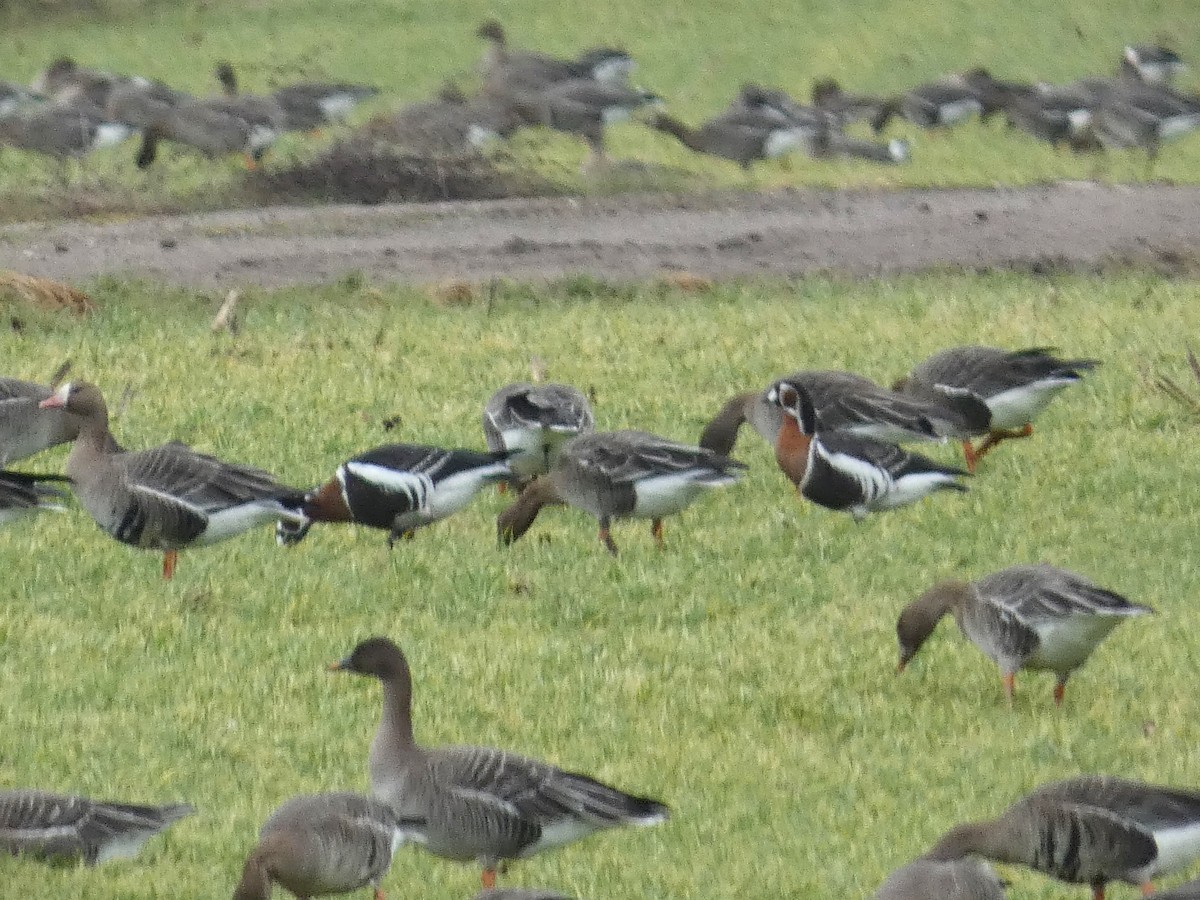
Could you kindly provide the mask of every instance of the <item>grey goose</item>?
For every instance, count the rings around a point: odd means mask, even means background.
[[[408,150],[433,155],[454,155],[478,151],[494,139],[508,137],[529,123],[529,116],[520,114],[511,98],[482,95],[469,98],[451,83],[443,86],[435,97],[410,104],[395,111],[376,116],[355,133],[356,138],[396,145]]]
[[[694,128],[671,116],[660,113],[648,119],[647,124],[653,129],[669,134],[692,151],[731,160],[747,171],[753,161],[778,158],[800,150],[806,149],[811,135],[808,129],[769,116],[755,121],[747,121],[745,115],[739,112],[726,112]]]
[[[1188,68],[1178,53],[1166,47],[1155,45],[1125,46],[1121,59],[1121,72],[1144,82],[1154,84],[1169,84]]]
[[[815,408],[818,431],[837,432],[889,443],[913,441],[939,441],[987,433],[991,414],[981,401],[968,397],[962,398],[937,395],[918,397],[887,389],[856,373],[837,370],[806,370],[793,373],[781,379],[803,387]],[[781,408],[768,400],[765,389],[734,395],[706,426],[700,437],[700,446],[725,454],[732,451],[742,424],[747,422],[773,447],[785,416]]]
[[[389,548],[400,538],[411,538],[416,530],[441,520],[463,509],[483,487],[513,479],[513,473],[507,461],[511,451],[482,452],[411,444],[394,444],[378,447],[349,459],[338,467],[333,478],[307,493],[302,504],[300,521],[281,520],[276,528],[279,543],[290,546],[302,540],[313,522],[354,523],[388,531]]]
[[[289,84],[277,89],[263,99],[275,105],[279,115],[278,125],[285,131],[313,131],[344,120],[359,103],[378,95],[379,89],[372,86],[344,83],[329,83],[304,81]],[[218,64],[215,73],[226,96],[230,98],[241,97],[236,73],[231,63],[224,61]]]
[[[50,486],[53,482],[67,481],[64,476],[30,474],[0,470],[0,525],[4,525],[26,514],[45,509],[62,509],[56,504],[64,498],[63,492]]]
[[[38,405],[52,395],[54,388],[14,378],[0,377],[0,466],[4,466],[60,444],[73,440],[78,433],[81,422],[78,418],[62,409],[43,409]]]
[[[40,404],[44,408],[61,408],[80,417],[83,424],[67,458],[66,471],[78,500],[108,535],[124,544],[163,552],[163,578],[173,578],[179,548],[215,543],[279,518],[303,521],[299,508],[305,499],[302,492],[279,483],[268,473],[197,452],[177,441],[142,451],[122,451],[110,435],[107,408],[99,388],[86,382],[67,382]]]
[[[122,123],[110,120],[102,110],[88,105],[37,104],[0,117],[0,147],[7,146],[61,159],[82,157],[98,149],[119,144],[133,134],[133,129]]]
[[[374,637],[359,643],[350,655],[330,668],[379,679],[383,692],[382,716],[369,753],[368,766],[373,797],[390,805],[399,817],[425,822],[412,828],[413,838],[432,854],[454,860],[478,862],[483,871],[482,880],[484,888],[494,888],[497,869],[505,863],[568,844],[601,830],[625,825],[650,826],[667,820],[669,808],[655,800],[629,794],[588,777],[530,758],[494,748],[460,746],[426,747],[415,741],[412,718],[412,677],[403,651],[387,637]]]
[[[553,890],[533,888],[484,888],[476,894],[473,900],[573,900],[566,895]]]
[[[930,356],[894,385],[897,390],[922,396],[933,392],[952,397],[973,397],[986,404],[991,414],[991,420],[985,440],[977,448],[965,439],[962,447],[969,466],[972,470],[980,459],[1003,440],[1032,436],[1033,422],[1059,393],[1082,380],[1084,375],[1100,364],[1094,359],[1060,359],[1054,355],[1053,348],[1035,347],[1012,351],[988,346],[969,345],[945,349]]]
[[[532,481],[512,505],[501,513],[497,521],[498,536],[503,544],[511,544],[525,534],[544,506],[566,504],[587,512],[598,520],[600,542],[615,556],[618,550],[610,532],[613,519],[630,518],[651,519],[651,532],[660,549],[663,545],[663,519],[684,510],[707,491],[735,483],[746,468],[744,464],[704,448],[683,444],[641,431],[625,430],[578,435],[562,445],[549,473]]]
[[[901,658],[898,667],[901,672],[926,642],[943,616],[952,613],[962,633],[1000,668],[1007,701],[1012,702],[1015,674],[1021,668],[1053,671],[1057,676],[1054,692],[1054,703],[1062,705],[1067,680],[1112,630],[1128,618],[1153,612],[1150,607],[1132,603],[1122,596],[1068,570],[1045,564],[1011,566],[971,582],[955,580],[940,582],[903,609],[896,626]]]
[[[859,522],[869,514],[913,503],[932,493],[946,490],[967,491],[959,479],[967,472],[942,465],[918,454],[910,453],[895,445],[859,437],[843,432],[818,432],[818,418],[812,401],[803,385],[784,380],[774,384],[766,392],[766,399],[785,413],[774,443],[776,460],[781,469],[805,499],[831,510],[848,512]]]
[[[537,52],[514,50],[509,46],[505,29],[498,21],[488,20],[481,24],[475,33],[487,43],[481,69],[487,90],[505,92],[538,91],[555,82],[583,78],[611,84],[622,84],[635,67],[634,61],[626,51],[618,48],[597,47],[584,52],[577,59],[564,59]]]
[[[1109,776],[1085,775],[1043,785],[1012,805],[996,819],[959,825],[947,832],[924,857],[933,860],[958,860],[972,855],[1003,863],[1023,865],[1064,882],[1091,886],[1094,900],[1103,900],[1108,882],[1119,881],[1142,886],[1144,894],[1153,891],[1152,880],[1188,866],[1200,856],[1200,793]]]
[[[915,87],[888,101],[880,110],[872,121],[872,127],[877,133],[883,129],[891,117],[898,115],[922,129],[946,128],[959,124],[973,115],[983,114],[985,107],[980,90],[968,74],[956,74]]]
[[[402,821],[387,804],[353,793],[337,792],[293,797],[276,809],[262,826],[257,845],[247,858],[232,900],[269,900],[273,884],[279,884],[299,898],[346,893],[369,885],[373,887],[375,900],[385,900],[379,884],[390,868],[394,851],[410,838],[407,829],[417,823]]]
[[[890,102],[887,98],[846,93],[835,79],[828,78],[814,80],[811,90],[811,99],[814,107],[829,117],[841,127],[861,121],[874,122],[880,119]]]
[[[1006,894],[1004,884],[989,864],[973,858],[939,861],[920,858],[891,873],[873,896],[873,900],[1005,900]]]
[[[149,839],[195,811],[189,803],[155,806],[91,800],[85,797],[61,795],[39,790],[21,789],[0,791],[0,850],[16,855],[26,855],[54,862],[82,862],[89,866],[120,858],[133,858]]]
[[[486,402],[483,413],[483,432],[490,451],[510,451],[509,464],[518,479],[527,480],[547,472],[556,460],[561,446],[574,436],[594,432],[594,417],[588,398],[576,388],[565,384],[517,382],[501,387]]]
[[[45,100],[41,96],[16,83],[0,80],[0,117],[10,115],[25,105]]]

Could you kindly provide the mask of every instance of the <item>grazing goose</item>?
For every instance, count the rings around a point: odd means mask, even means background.
[[[131,128],[122,123],[109,121],[102,111],[90,106],[62,106],[55,104],[41,104],[0,118],[0,146],[8,146],[61,159],[82,157],[95,150],[121,143],[133,133]]]
[[[850,94],[845,92],[836,80],[827,78],[813,81],[811,96],[814,107],[826,114],[842,127],[860,121],[874,122],[880,117],[890,102],[884,98]]]
[[[281,520],[277,526],[277,538],[282,545],[295,545],[306,535],[313,522],[347,522],[388,530],[389,548],[400,538],[411,538],[416,529],[436,522],[461,510],[484,486],[512,479],[513,473],[508,463],[509,451],[483,453],[461,449],[448,450],[424,445],[394,444],[376,448],[340,464],[331,480],[309,492],[304,498],[300,522]]]
[[[961,470],[943,466],[922,456],[906,452],[896,445],[870,440],[839,432],[817,432],[817,416],[811,399],[802,385],[781,381],[769,387],[766,399],[784,412],[783,421],[775,441],[775,455],[780,468],[805,499],[832,510],[848,512],[859,522],[870,513],[894,508],[912,503],[931,493],[942,490],[967,491],[957,478],[968,474]]]
[[[53,388],[12,378],[0,377],[0,467],[58,445],[75,439],[80,426],[78,418],[61,409],[42,409],[38,405],[53,394]]]
[[[737,482],[746,465],[703,448],[677,443],[645,432],[628,430],[579,435],[562,446],[550,473],[531,482],[512,506],[500,513],[497,523],[499,538],[507,546],[527,532],[543,506],[565,503],[588,512],[599,521],[599,539],[613,556],[619,552],[609,532],[613,518],[649,518],[652,522],[652,534],[660,550],[663,546],[663,519],[686,508],[705,491]]]
[[[568,896],[552,890],[532,888],[485,888],[477,893],[472,900],[572,900]]]
[[[492,748],[449,746],[428,749],[415,742],[412,724],[412,681],[408,663],[402,651],[390,640],[380,636],[359,643],[350,656],[332,665],[332,669],[378,678],[383,687],[383,712],[369,755],[369,773],[373,797],[391,805],[398,816],[425,822],[414,828],[414,839],[435,855],[454,860],[476,860],[483,869],[483,887],[494,888],[497,869],[507,861],[522,858],[581,839],[597,831],[623,825],[649,826],[664,821],[670,812],[663,803],[625,793],[580,774],[565,771],[539,761]]]
[[[984,862],[971,858],[942,861],[934,861],[922,858],[892,872],[873,896],[873,900],[1005,900],[1006,894],[1003,883],[991,866]]]
[[[116,858],[133,858],[149,839],[196,810],[189,804],[153,806],[93,801],[83,797],[59,795],[37,790],[0,791],[0,849],[15,855],[27,855],[51,861],[82,861],[90,867]]]
[[[979,460],[1003,440],[1032,436],[1032,422],[1063,389],[1082,380],[1083,374],[1099,365],[1099,361],[1090,359],[1061,360],[1052,355],[1051,348],[1030,348],[1013,351],[983,346],[961,346],[940,351],[922,362],[894,386],[898,390],[924,396],[933,391],[949,396],[972,396],[986,404],[992,415],[988,434],[979,447],[973,448],[969,440],[963,440],[963,450],[969,469],[973,471]]]
[[[1125,46],[1121,61],[1121,71],[1123,75],[1131,76],[1140,81],[1151,84],[1169,84],[1188,68],[1177,53],[1165,47],[1148,45]]]
[[[267,118],[257,118],[253,121],[229,108],[220,99],[205,101],[189,99],[165,110],[162,117],[144,129],[142,143],[136,162],[138,168],[148,168],[157,158],[158,145],[165,140],[189,147],[210,158],[237,153],[243,156],[247,168],[253,169],[278,137],[279,128]]]
[[[984,105],[975,86],[963,75],[954,75],[918,86],[887,102],[872,121],[872,128],[877,132],[881,131],[892,116],[899,115],[913,124],[923,129],[946,128],[961,123],[972,115],[984,113]]]
[[[65,498],[62,492],[45,484],[45,482],[66,481],[66,477],[51,475],[38,475],[0,470],[0,525],[5,524],[25,514],[43,509],[61,509],[56,502]]]
[[[594,48],[584,52],[578,59],[563,59],[536,52],[512,50],[508,45],[506,33],[502,25],[494,20],[488,20],[478,28],[476,34],[488,43],[480,66],[488,90],[505,92],[538,91],[555,82],[583,78],[613,84],[622,84],[635,67],[635,62],[625,50],[614,48]]]
[[[1008,567],[974,582],[946,581],[933,586],[902,611],[896,627],[900,651],[899,672],[916,655],[944,615],[952,612],[962,633],[1000,668],[1007,701],[1012,702],[1016,670],[1023,668],[1047,670],[1057,673],[1054,695],[1056,705],[1062,704],[1068,678],[1118,624],[1129,618],[1152,612],[1151,607],[1135,604],[1116,593],[1100,587],[1075,573],[1043,563]]]
[[[979,400],[938,395],[918,397],[889,390],[860,375],[842,371],[808,370],[791,374],[783,380],[803,387],[814,405],[817,417],[817,429],[823,433],[834,431],[882,442],[936,441],[986,433],[991,418],[987,408]],[[778,405],[768,401],[764,390],[738,394],[729,400],[702,432],[700,446],[724,455],[732,452],[742,423],[748,422],[770,444],[774,446],[785,415]]]
[[[486,403],[483,414],[483,428],[488,448],[494,452],[510,450],[509,464],[514,474],[523,481],[548,472],[555,461],[562,444],[575,436],[594,432],[594,417],[586,396],[574,387],[557,383],[537,384],[521,382],[507,385],[495,392]]]
[[[358,104],[377,95],[379,91],[378,87],[341,83],[296,82],[280,88],[262,99],[272,103],[277,111],[279,128],[288,131],[313,131],[344,120]],[[231,63],[225,61],[218,64],[215,74],[227,98],[240,98],[237,76]]]
[[[1092,886],[1094,900],[1103,900],[1107,883],[1114,880],[1142,886],[1145,894],[1153,891],[1152,879],[1189,866],[1200,854],[1200,793],[1151,785],[1109,776],[1082,776],[1041,786],[993,820],[959,825],[949,831],[925,857],[934,860],[957,860],[973,854],[998,862],[1023,865],[1065,882]]]
[[[695,152],[715,156],[735,162],[746,171],[755,160],[778,158],[807,147],[810,136],[806,129],[786,122],[770,121],[751,123],[745,122],[740,115],[727,113],[709,120],[700,126],[693,128],[670,116],[659,113],[646,122],[651,128],[672,135],[686,147]]]
[[[81,418],[81,426],[66,463],[66,474],[71,478],[76,496],[98,525],[114,539],[132,546],[164,551],[163,578],[173,578],[179,548],[215,543],[279,518],[304,521],[299,508],[304,501],[303,492],[280,484],[269,473],[200,454],[178,441],[137,452],[121,451],[109,432],[107,407],[99,388],[86,382],[67,382],[40,404],[42,408],[61,408]]]
[[[70,57],[60,57],[54,61],[33,80],[31,90],[35,93],[53,99],[86,97],[99,106],[104,106],[107,92],[122,76],[82,66]]]
[[[273,882],[282,886],[299,898],[346,893],[370,885],[374,888],[375,900],[385,900],[379,884],[390,868],[394,851],[410,837],[406,829],[418,823],[401,821],[388,805],[353,793],[338,792],[293,797],[276,809],[261,828],[258,843],[247,859],[232,900],[270,900]]]
[[[574,78],[555,82],[534,93],[515,93],[510,95],[514,105],[531,125],[540,125],[584,139],[591,150],[593,163],[604,159],[604,134],[606,126],[629,119],[632,112],[643,107],[661,107],[662,99],[652,93],[617,83],[607,83],[588,78]]]

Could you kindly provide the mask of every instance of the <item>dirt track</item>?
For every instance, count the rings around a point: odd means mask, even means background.
[[[536,279],[583,273],[611,280],[629,280],[675,269],[712,277],[768,275],[788,276],[826,270],[871,275],[953,266],[971,269],[1090,269],[1113,262],[1143,262],[1172,269],[1200,254],[1200,187],[1108,187],[1079,182],[1025,189],[882,192],[797,192],[669,198],[648,196],[353,207],[284,208],[156,218],[113,224],[18,225],[0,228],[0,267],[74,282],[100,274],[123,274],[201,286],[252,284],[271,286],[331,280],[353,270],[380,281],[431,282],[449,278],[481,280],[497,277]]]

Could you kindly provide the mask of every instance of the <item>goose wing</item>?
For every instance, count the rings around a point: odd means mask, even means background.
[[[1200,824],[1200,793],[1160,786],[1109,776],[1083,776],[1044,785],[1031,795],[1101,810],[1150,832],[1190,825]]]
[[[1036,565],[1009,567],[974,583],[978,595],[990,604],[1008,611],[1023,621],[1031,624],[1082,615],[1119,616],[1135,615],[1150,611],[1149,607],[1132,603],[1122,596],[1099,586],[1071,572],[1044,563]]]
[[[610,433],[597,440],[580,443],[586,439],[576,439],[567,446],[584,450],[577,457],[581,469],[595,471],[614,484],[631,484],[647,478],[693,471],[700,475],[709,474],[720,477],[727,477],[731,470],[747,468],[744,464],[701,448],[673,442],[645,432],[627,431]]]
[[[1013,808],[1018,816],[1029,817],[1030,858],[1022,861],[1065,882],[1094,884],[1118,879],[1154,861],[1158,853],[1156,842],[1149,830],[1119,813],[1084,800],[1080,802],[1073,801],[1070,790],[1064,793],[1057,789],[1068,782],[1040,788]]]

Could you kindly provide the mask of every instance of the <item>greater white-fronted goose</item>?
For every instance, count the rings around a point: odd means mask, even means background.
[[[401,821],[389,805],[353,793],[335,792],[292,797],[273,812],[261,829],[258,844],[247,858],[232,900],[269,900],[273,884],[279,884],[299,898],[347,893],[371,884],[376,900],[385,900],[379,884],[390,868],[394,851],[409,838],[406,829],[415,823]]]
[[[610,532],[612,519],[629,518],[651,519],[653,536],[660,549],[663,545],[663,519],[686,508],[707,490],[735,483],[746,468],[745,464],[703,448],[682,444],[642,431],[627,430],[580,435],[563,444],[549,473],[532,481],[514,503],[500,514],[497,521],[498,534],[503,544],[511,544],[526,532],[544,506],[564,503],[588,512],[598,520],[600,540],[613,556],[618,552]]]
[[[850,372],[831,370],[808,370],[793,373],[781,379],[804,388],[816,411],[818,432],[837,432],[888,443],[958,439],[986,433],[991,419],[987,406],[973,397],[951,397],[941,394],[920,397],[887,389],[862,376]],[[773,447],[785,418],[781,408],[767,399],[766,390],[738,394],[729,400],[702,431],[700,446],[725,454],[732,451],[742,424],[748,422]]]
[[[60,444],[73,440],[78,433],[80,425],[78,418],[61,409],[43,409],[38,405],[53,394],[53,387],[11,378],[0,377],[0,466],[4,466]]]
[[[136,547],[164,551],[163,578],[173,577],[179,548],[216,543],[268,522],[286,518],[301,523],[304,492],[281,484],[266,472],[199,453],[176,441],[143,451],[121,451],[109,432],[107,407],[99,389],[88,382],[67,382],[41,403],[42,408],[62,408],[80,418],[81,426],[65,465],[78,500],[105,532],[120,542]]]
[[[973,582],[943,581],[928,590],[903,610],[896,626],[901,659],[898,667],[901,672],[928,639],[943,616],[952,613],[962,633],[1000,668],[1007,700],[1011,705],[1016,671],[1023,668],[1053,671],[1058,675],[1054,690],[1054,702],[1061,706],[1068,678],[1118,624],[1131,617],[1152,612],[1152,608],[1137,604],[1074,573],[1045,564],[1011,566]]]
[[[278,126],[262,120],[251,121],[245,116],[222,107],[225,103],[219,99],[208,101],[189,99],[180,102],[163,112],[162,117],[144,129],[142,142],[136,161],[138,168],[148,168],[157,158],[158,145],[164,140],[187,146],[210,158],[233,154],[242,154],[247,168],[255,168],[258,162],[279,136]]]
[[[51,482],[63,482],[67,480],[64,476],[28,474],[0,470],[0,526],[29,513],[44,509],[62,509],[56,504],[65,497],[60,490],[50,486]]]
[[[73,97],[86,96],[95,104],[103,107],[107,92],[123,76],[79,65],[73,58],[64,56],[55,60],[45,69],[40,72],[31,83],[31,91],[55,100],[67,95]]]
[[[0,118],[0,146],[8,146],[61,159],[82,157],[95,150],[121,143],[134,132],[130,127],[122,123],[110,121],[101,110],[90,106],[62,106],[55,104],[40,104]]]
[[[389,547],[400,537],[411,537],[417,528],[424,527],[460,511],[485,486],[513,479],[507,451],[488,452],[396,443],[372,449],[339,465],[332,479],[307,494],[301,507],[303,518],[298,522],[281,520],[276,530],[280,544],[293,545],[303,538],[313,522],[337,522],[354,523],[387,530]]]
[[[979,447],[973,448],[969,440],[963,440],[963,451],[969,467],[973,470],[978,461],[1002,440],[1030,436],[1033,432],[1032,422],[1062,390],[1082,380],[1083,374],[1098,366],[1100,361],[1091,359],[1062,360],[1052,355],[1052,348],[1030,348],[1013,351],[984,346],[961,346],[940,351],[922,362],[895,386],[897,390],[923,395],[932,390],[948,396],[972,396],[986,404],[992,415],[988,434]]]
[[[289,84],[279,88],[263,99],[275,105],[279,112],[279,125],[284,131],[313,131],[344,120],[358,104],[377,95],[379,91],[378,87],[346,83],[325,83],[304,81]],[[227,98],[241,97],[236,73],[231,63],[227,61],[218,64],[215,74]]]
[[[612,84],[622,84],[635,67],[634,61],[624,49],[601,47],[589,49],[575,59],[564,59],[537,52],[513,50],[508,44],[505,29],[497,20],[487,20],[476,30],[477,35],[488,44],[480,66],[487,90],[506,92],[538,91],[555,82],[572,79],[585,78]]]
[[[932,493],[945,490],[966,491],[966,487],[957,479],[968,474],[960,469],[944,466],[917,454],[909,453],[898,446],[838,432],[817,432],[818,420],[811,398],[801,385],[779,380],[767,390],[766,399],[784,412],[783,421],[774,443],[776,459],[781,469],[805,499],[832,510],[849,512],[858,522],[871,513],[910,504]]]
[[[953,860],[975,855],[999,862],[1023,865],[1064,882],[1091,886],[1094,900],[1103,900],[1107,883],[1114,880],[1142,886],[1145,894],[1153,891],[1152,880],[1190,865],[1200,854],[1200,793],[1152,785],[1109,776],[1082,776],[1044,785],[1010,807],[998,819],[959,825],[947,832],[925,858],[936,860]]]
[[[474,900],[573,900],[566,895],[552,890],[533,888],[484,888],[475,895]]]
[[[482,95],[469,98],[451,83],[444,86],[435,98],[414,103],[393,112],[376,116],[356,133],[356,137],[396,145],[412,151],[433,155],[455,155],[479,150],[492,140],[509,137],[519,129],[528,125],[528,116],[522,116],[511,98]]]
[[[887,98],[846,93],[837,81],[831,78],[824,78],[813,81],[811,92],[811,99],[814,107],[830,117],[842,127],[860,121],[876,122],[890,102]]]
[[[1178,53],[1168,48],[1155,45],[1125,46],[1121,60],[1121,71],[1143,82],[1154,84],[1169,84],[1188,68]]]
[[[368,756],[372,796],[390,805],[401,818],[425,822],[413,828],[414,839],[435,855],[454,860],[475,861],[483,868],[483,887],[494,888],[496,871],[503,863],[570,843],[601,830],[624,825],[650,826],[666,820],[669,809],[658,801],[628,794],[586,776],[502,750],[483,747],[423,747],[414,740],[412,721],[412,681],[408,662],[399,648],[389,638],[377,637],[361,642],[351,654],[330,668],[377,678],[383,687],[383,714]]]
[[[488,399],[483,412],[483,429],[488,448],[493,451],[510,451],[509,465],[520,479],[527,480],[549,471],[563,443],[578,435],[594,432],[594,416],[587,397],[576,388],[565,384],[520,382],[503,386]]]
[[[189,803],[157,806],[95,801],[83,797],[60,795],[38,790],[23,789],[0,791],[0,849],[15,855],[27,855],[51,861],[81,861],[90,866],[118,858],[133,858],[149,839],[195,811]]]
[[[899,115],[916,126],[925,129],[946,128],[961,123],[971,116],[984,112],[984,104],[977,89],[965,75],[955,74],[914,88],[887,102],[872,121],[872,127],[877,132],[882,130],[892,116]]]
[[[873,896],[873,900],[1005,900],[1006,894],[1004,884],[990,865],[985,862],[971,858],[937,861],[921,858],[892,872]]]
[[[715,156],[732,161],[747,171],[751,163],[757,160],[778,158],[807,148],[811,134],[806,128],[770,119],[756,123],[746,122],[742,113],[726,113],[709,120],[698,127],[690,127],[674,117],[659,113],[646,122],[651,128],[671,135],[694,152]]]

